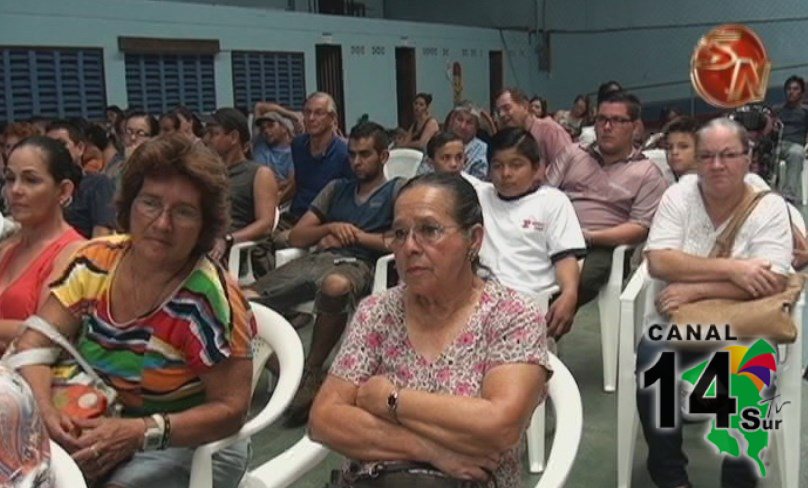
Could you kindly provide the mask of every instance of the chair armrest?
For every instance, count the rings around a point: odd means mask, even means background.
[[[372,287],[372,293],[375,294],[388,288],[387,284],[388,280],[388,267],[391,262],[394,262],[394,254],[387,254],[378,259],[375,266],[373,286]]]
[[[620,305],[621,309],[620,318],[620,336],[619,343],[621,347],[629,347],[633,350],[637,342],[637,339],[642,332],[642,321],[643,317],[637,317],[639,311],[644,311],[644,303],[639,303],[640,300],[645,300],[651,280],[647,270],[647,263],[643,262],[631,278],[620,296]]]
[[[230,274],[235,280],[239,280],[240,270],[240,258],[242,250],[248,250],[257,246],[257,242],[253,241],[245,241],[243,242],[235,243],[230,249],[228,257],[228,270]],[[247,260],[248,271],[251,275],[251,261]]]
[[[297,443],[274,458],[256,468],[249,473],[249,477],[257,482],[256,485],[268,488],[284,488],[290,486],[322,462],[331,451],[327,448],[311,440],[308,436],[304,435]]]
[[[620,245],[614,248],[612,259],[612,265],[608,282],[610,286],[616,284],[621,288],[622,288],[623,275],[626,257],[637,246],[633,245]]]
[[[195,449],[192,464],[190,486],[197,488],[212,488],[212,454],[230,446],[235,443],[248,438],[275,422],[283,413],[292,400],[302,378],[304,354],[301,342],[295,330],[288,323],[283,326],[276,326],[271,329],[272,340],[270,345],[277,356],[281,366],[279,379],[273,394],[262,410],[255,416],[243,425],[238,432],[225,438],[202,445]],[[255,309],[262,306],[252,304]],[[262,311],[256,310],[257,316]],[[257,320],[262,321],[260,315]],[[259,324],[260,329],[264,324]]]

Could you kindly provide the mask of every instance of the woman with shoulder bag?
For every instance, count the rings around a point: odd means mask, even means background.
[[[520,438],[543,395],[550,372],[547,367],[546,330],[543,316],[532,300],[491,280],[478,276],[479,252],[484,231],[481,207],[474,188],[459,175],[434,173],[411,180],[400,192],[395,203],[393,227],[384,240],[395,255],[396,266],[404,284],[367,298],[359,306],[328,376],[316,398],[310,416],[310,436],[350,458],[333,486],[366,487],[462,487],[495,486],[500,488],[521,487]]]
[[[76,349],[93,370],[115,391],[122,407],[122,418],[103,417],[86,420],[66,416],[51,399],[52,369],[46,365],[28,365],[19,370],[31,386],[51,437],[72,454],[85,476],[97,486],[138,486],[187,487],[194,447],[231,435],[242,426],[251,401],[251,342],[256,329],[248,304],[224,270],[207,256],[217,235],[223,233],[228,221],[227,176],[216,154],[178,134],[145,141],[133,154],[122,173],[117,219],[126,234],[95,239],[78,251],[60,278],[51,285],[51,293],[37,315],[25,321],[33,330],[25,330],[15,343],[15,355],[50,346],[50,341],[38,331],[53,328],[64,337],[80,336]],[[248,443],[239,443],[213,456],[214,487],[236,487],[248,463]]]
[[[656,211],[645,250],[649,273],[655,279],[649,292],[655,299],[655,307],[647,307],[646,325],[670,323],[666,317],[678,315],[696,303],[708,299],[727,299],[739,302],[773,296],[786,290],[792,257],[792,232],[787,207],[782,197],[771,193],[758,193],[744,181],[750,165],[750,148],[746,129],[728,119],[714,119],[696,133],[696,178],[683,178],[665,193]],[[647,466],[653,482],[660,487],[690,487],[686,469],[687,459],[681,449],[682,441],[681,424],[673,429],[660,429],[655,423],[653,392],[640,389],[637,398],[642,427],[649,449]],[[755,467],[748,459],[726,456],[722,465],[721,485],[725,487],[754,487],[758,478]],[[663,341],[652,342],[644,335],[637,350],[637,371],[639,376],[655,362],[660,352],[674,345]],[[684,370],[707,358],[713,351],[686,346],[677,350],[680,370]]]

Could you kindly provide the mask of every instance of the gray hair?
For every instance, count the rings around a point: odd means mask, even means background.
[[[725,129],[733,132],[741,143],[744,151],[748,150],[750,146],[750,140],[747,130],[737,122],[725,117],[720,117],[710,121],[700,128],[696,133],[696,143],[698,147],[700,141],[705,137],[707,133],[716,129]]]
[[[304,107],[311,100],[318,98],[322,98],[326,99],[327,103],[327,109],[328,113],[337,116],[337,106],[335,101],[331,95],[325,92],[318,91],[311,94],[307,97],[304,103]]]

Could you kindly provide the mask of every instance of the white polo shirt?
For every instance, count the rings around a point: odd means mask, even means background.
[[[586,253],[585,241],[574,209],[568,197],[556,188],[543,186],[533,192],[513,200],[502,199],[490,183],[476,187],[483,211],[485,230],[485,236],[480,256],[482,264],[489,267],[504,285],[533,296],[556,283],[554,265],[557,260],[570,255],[581,257]]]

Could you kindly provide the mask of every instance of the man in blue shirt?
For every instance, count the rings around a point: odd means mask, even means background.
[[[354,178],[348,157],[348,147],[345,141],[336,135],[337,121],[337,108],[332,96],[322,92],[316,92],[308,97],[304,105],[303,113],[305,133],[292,140],[291,149],[294,166],[294,194],[288,214],[289,220],[294,223],[306,212],[314,199],[329,182],[338,178]]]
[[[327,357],[340,338],[347,322],[348,313],[356,302],[369,291],[374,263],[378,257],[388,252],[381,235],[390,228],[393,216],[393,200],[405,181],[401,179],[387,180],[382,168],[388,157],[389,138],[384,128],[375,123],[368,122],[353,128],[349,140],[350,162],[354,176],[350,179],[336,179],[326,185],[291,231],[289,239],[292,245],[298,247],[316,246],[317,250],[270,272],[255,283],[254,288],[261,296],[252,299],[282,313],[299,303],[315,298],[315,310],[316,318],[310,351],[305,363],[304,376],[299,390],[289,409],[289,424],[296,425],[305,422],[311,403],[326,373],[321,369]]]

